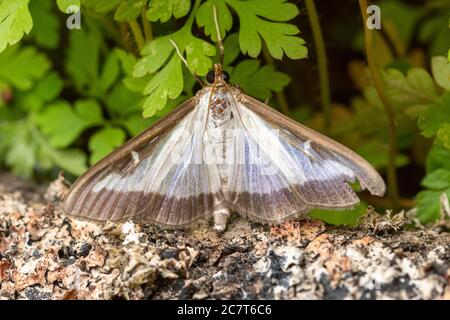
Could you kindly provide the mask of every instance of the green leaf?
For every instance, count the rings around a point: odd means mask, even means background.
[[[158,118],[159,117],[143,118],[141,114],[140,113],[138,114],[133,114],[127,117],[126,119],[122,120],[122,124],[132,136],[135,136],[139,134],[152,125]]]
[[[12,168],[13,172],[22,177],[28,178],[32,176],[34,169],[39,170],[49,170],[55,165],[73,174],[78,175],[82,174],[86,169],[86,156],[81,150],[75,149],[55,149],[48,145],[46,140],[44,140],[36,126],[34,114],[30,114],[26,118],[16,121],[12,121],[0,124],[0,149],[4,158],[5,164]]]
[[[174,41],[182,53],[185,54],[189,69],[193,73],[203,77],[210,69],[213,61],[208,57],[214,56],[216,51],[214,46],[201,39],[194,37],[190,32],[190,27],[187,25],[180,30],[168,36],[161,37],[152,41],[144,47],[141,53],[144,56],[136,64],[134,68],[133,75],[136,77],[141,77],[147,74],[153,73],[163,66],[171,54],[175,54],[175,58],[181,61],[179,57],[175,53],[175,50],[170,40]]]
[[[183,92],[187,94],[187,95],[184,99],[179,101],[180,103],[184,101],[185,101],[185,99],[194,95],[194,88],[197,82],[190,72],[183,68]],[[177,100],[178,99],[184,95],[180,95],[177,99],[174,100],[170,100],[168,104]],[[178,104],[174,105],[178,107]]]
[[[137,18],[140,14],[142,9],[146,6],[147,2],[147,0],[128,0],[121,2],[115,13],[114,19],[118,21],[131,21]]]
[[[36,161],[35,166],[38,171],[47,171],[52,169],[54,165],[53,154],[52,150],[53,151],[54,149],[48,146],[47,148],[43,147],[44,148],[37,148],[35,156],[36,157]]]
[[[75,102],[75,109],[79,116],[80,116],[91,125],[99,124],[103,123],[103,117],[101,108],[99,104],[96,100],[90,99],[82,99],[84,100],[79,100]]]
[[[141,105],[139,103],[142,97],[141,95],[129,90],[123,83],[119,83],[114,86],[112,90],[106,95],[105,100],[106,105],[108,110],[112,116],[122,116],[137,112],[141,109]]]
[[[177,56],[173,56],[165,68],[163,69],[153,77],[147,85],[143,92],[145,95],[149,95],[144,104],[144,109],[143,113],[144,117],[149,117],[154,115],[159,110],[163,109],[167,102],[167,98],[174,99],[182,93],[183,89],[183,79],[181,61]]]
[[[77,149],[67,149],[61,150],[55,149],[51,149],[49,156],[54,162],[57,166],[66,171],[77,176],[83,174],[87,169],[86,162],[87,158],[85,154],[81,150]]]
[[[276,71],[272,65],[266,65],[260,68],[260,61],[249,59],[241,62],[234,69],[232,74],[231,81],[238,84],[246,93],[259,99],[264,100],[272,96],[272,91],[279,92],[290,82],[290,77],[281,72]]]
[[[80,1],[81,0],[56,0],[57,5],[61,12],[62,11],[64,13],[69,13],[68,10],[69,7],[74,6],[79,7],[81,6]]]
[[[27,92],[23,99],[20,103],[24,108],[30,111],[37,111],[41,109],[45,103],[49,102],[55,99],[60,93],[63,87],[63,81],[60,77],[56,72],[51,72],[45,76],[42,80],[38,82],[31,92]]]
[[[32,18],[28,8],[29,0],[0,0],[0,53],[5,50],[6,46],[15,44],[22,38],[25,33],[28,34],[32,28],[33,24]]]
[[[233,23],[232,15],[227,6],[224,0],[209,0],[202,4],[199,8],[196,15],[196,22],[199,27],[204,27],[205,33],[206,35],[210,36],[213,41],[217,42],[217,31],[214,19],[213,8],[215,5],[217,12],[217,17],[221,38],[224,39],[226,38],[226,33],[231,30]]]
[[[152,79],[153,75],[146,75],[145,77],[139,78],[135,78],[131,76],[128,76],[122,79],[123,84],[127,87],[126,88],[133,92],[141,94],[144,90],[148,82]]]
[[[133,76],[137,77],[141,77],[147,74],[153,73],[157,71],[165,62],[168,58],[174,49],[172,45],[167,37],[161,37],[154,40],[149,43],[142,49],[141,54],[144,57],[136,63],[134,67]]]
[[[16,144],[14,144],[7,154],[5,161],[7,165],[12,167],[13,174],[26,178],[31,176],[35,162],[34,146],[24,141],[20,141]]]
[[[109,12],[117,7],[122,0],[81,0],[82,4],[87,8],[90,8],[95,10],[96,12],[101,13],[105,13]]]
[[[205,75],[210,69],[212,64],[212,60],[208,57],[214,56],[216,52],[215,47],[201,39],[191,36],[188,41],[184,41],[184,45],[183,45],[189,70],[193,73],[201,76]]]
[[[106,61],[104,65],[103,66],[99,81],[100,81],[100,89],[102,93],[106,93],[107,91],[116,80],[119,75],[120,71],[119,61],[117,56],[115,52],[113,50],[106,59]]]
[[[184,16],[189,12],[190,6],[190,0],[153,0],[150,2],[150,6],[147,12],[147,18],[151,21],[155,21],[160,20],[161,22],[165,22],[169,20],[172,15],[176,18],[180,18]]]
[[[136,114],[127,115],[125,119],[121,120],[121,123],[127,130],[132,136],[136,136],[159,120],[163,118],[165,115],[182,102],[186,100],[187,97],[185,95],[181,95],[174,100],[170,100],[163,109],[156,112],[155,115],[150,118],[143,118],[141,114],[134,113]]]
[[[148,43],[140,53],[144,56],[134,66],[133,77],[141,77],[158,71],[156,75],[149,80],[143,92],[147,97],[144,103],[144,116],[147,117],[154,115],[157,111],[164,108],[168,100],[177,98],[183,92],[183,72],[180,58],[175,52],[174,47],[170,41],[174,41],[182,54],[185,54],[189,70],[193,73],[202,76],[208,72],[212,64],[212,60],[209,58],[215,54],[215,47],[201,39],[194,37],[191,33],[191,26],[188,22],[183,28],[168,36],[161,37]]]
[[[438,97],[434,84],[433,80],[427,71],[421,68],[411,68],[407,74],[407,80],[418,96],[419,92],[423,95],[428,99],[432,100],[436,100]]]
[[[99,80],[99,66],[101,39],[99,32],[93,29],[82,28],[81,30],[71,30],[69,34],[69,46],[67,51],[66,70],[74,82],[75,86],[79,92],[92,96],[101,96],[101,92]]]
[[[388,166],[389,158],[388,160],[389,155],[388,151],[389,147],[388,144],[378,140],[375,140],[365,143],[358,148],[357,151],[363,158],[367,160],[376,168],[384,168]],[[396,156],[396,162],[395,160],[396,167],[401,167],[405,166],[409,163],[409,159],[405,154],[398,153]]]
[[[432,221],[434,221],[440,218],[440,196],[444,191],[450,199],[450,189],[442,191],[433,191],[427,190],[419,192],[416,197],[417,216],[422,223],[426,223]]]
[[[144,76],[136,79],[133,75],[133,70],[137,62],[136,57],[132,54],[120,49],[114,49],[121,63],[123,72],[127,75],[122,79],[123,84],[131,91],[138,93],[142,93],[142,92],[147,84],[153,76],[148,74]],[[145,73],[145,69],[143,72]]]
[[[44,102],[49,102],[57,98],[64,86],[63,80],[56,71],[52,71],[45,76],[42,80],[38,82],[35,88],[34,93],[38,95]]]
[[[450,123],[446,123],[438,130],[437,135],[437,141],[442,144],[442,145],[448,149],[450,149]]]
[[[416,24],[418,19],[423,15],[423,11],[419,7],[399,1],[383,1],[380,5],[381,14],[382,14],[383,31],[388,33],[389,37],[396,43],[392,44],[401,52],[405,52],[409,45],[412,36],[415,31],[414,25]]]
[[[50,67],[50,63],[44,54],[37,52],[36,48],[32,47],[27,47],[21,48],[18,46],[13,46],[0,53],[0,81],[3,81],[21,90],[26,90],[30,89],[35,81],[43,76]]]
[[[122,129],[118,128],[111,127],[107,127],[98,131],[90,138],[89,143],[89,148],[92,153],[90,157],[90,163],[93,164],[108,154],[117,147],[121,145],[125,141],[126,135]]]
[[[200,27],[204,27],[205,33],[210,36],[213,41],[217,41],[217,29],[214,19],[213,8],[215,5],[217,12],[217,18],[222,39],[224,39],[227,32],[231,30],[233,23],[233,19],[228,6],[231,6],[237,13],[240,21],[239,36],[240,48],[243,53],[253,57],[257,57],[262,49],[262,44],[261,37],[264,40],[270,53],[275,58],[280,60],[285,53],[290,59],[299,59],[307,57],[307,49],[302,38],[295,36],[300,32],[295,25],[284,23],[298,15],[298,9],[293,3],[286,3],[286,0],[249,0],[245,1],[237,0],[208,0],[201,5],[198,10],[196,16],[197,23]]]
[[[450,62],[446,57],[442,56],[436,56],[432,58],[432,69],[433,75],[435,79],[439,86],[440,86],[446,90],[450,91]]]
[[[441,98],[439,104],[434,104],[429,106],[427,110],[419,117],[419,127],[421,130],[423,135],[427,137],[431,137],[435,136],[441,127],[450,122],[450,92],[446,92]]]
[[[441,55],[445,54],[448,49],[450,40],[450,28],[445,28],[445,26],[448,22],[449,16],[448,17],[449,7],[447,3],[447,6],[435,11],[432,15],[428,16],[427,18],[420,22],[420,28],[413,30],[416,34],[416,36],[419,41],[423,46],[427,48],[427,53],[432,56],[437,55]]]
[[[240,47],[242,52],[252,57],[257,57],[262,49],[261,37],[264,40],[271,55],[277,59],[282,59],[284,52],[290,59],[299,59],[307,57],[307,49],[304,40],[296,35],[300,32],[295,25],[284,23],[298,15],[298,9],[294,4],[285,2],[285,0],[250,0],[246,1],[234,0],[226,0],[226,2],[234,8],[238,15],[240,23],[239,40],[240,38]]]
[[[450,160],[450,150],[436,144],[435,144],[428,153],[426,161],[426,168],[427,174],[420,184],[425,187],[432,190],[425,190],[418,193],[416,197],[417,209],[417,216],[423,223],[432,221],[440,218],[440,196],[444,191],[450,198]]]
[[[66,64],[67,71],[73,80],[77,90],[84,95],[101,99],[107,92],[118,78],[120,71],[119,59],[116,50],[111,51],[105,59],[105,63],[100,68],[100,48],[102,45],[102,40],[100,32],[93,28],[84,28],[80,30],[71,30],[69,37],[69,41],[68,56]]]
[[[238,33],[233,33],[226,38],[224,42],[224,68],[231,64],[238,57],[240,52],[239,45],[239,37]]]
[[[371,86],[366,88],[363,91],[363,95],[364,97],[371,106],[381,111],[383,110],[383,104],[375,88]]]
[[[133,54],[121,49],[116,48],[115,50],[114,50],[117,56],[121,63],[123,71],[128,75],[132,75],[134,66],[136,64],[137,60],[135,56]]]
[[[387,70],[383,75],[386,86],[386,93],[391,103],[397,106],[406,107],[410,107],[413,105],[423,105],[437,102],[439,98],[435,88],[433,80],[426,70],[419,68],[411,68],[408,72],[406,76],[398,70],[392,69]]]
[[[424,179],[423,179],[421,183],[424,187],[429,189],[440,190],[450,188],[450,170],[442,169],[438,169],[426,175]]]
[[[54,7],[54,0],[42,0],[38,1],[30,1],[30,12],[33,19],[34,26],[30,33],[38,45],[46,48],[53,49],[57,47],[59,40],[59,33],[60,21],[53,11]]]
[[[367,209],[367,204],[361,202],[361,203],[354,208],[355,209],[334,211],[330,210],[316,209],[312,210],[309,214],[310,217],[316,219],[320,219],[330,224],[335,225],[348,225],[352,226],[357,224],[358,218],[364,215]]]
[[[36,162],[35,151],[36,147],[32,140],[27,127],[27,124],[23,122],[18,122],[13,125],[8,126],[8,131],[6,136],[8,145],[8,149],[5,158],[5,164],[12,168],[13,173],[19,176],[26,178],[30,177],[33,172],[33,167]]]
[[[444,147],[437,144],[434,144],[428,153],[426,160],[426,172],[429,173],[434,171],[440,168],[445,169],[450,171],[450,161],[448,161],[450,158],[450,150],[445,148]]]
[[[78,100],[73,108],[66,101],[58,101],[50,105],[38,114],[37,123],[44,134],[48,135],[48,142],[54,147],[68,147],[86,128],[102,124],[103,121],[101,108],[95,100]]]

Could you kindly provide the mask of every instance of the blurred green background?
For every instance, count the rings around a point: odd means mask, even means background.
[[[364,28],[359,1],[201,0],[0,0],[0,165],[2,171],[9,171],[22,178],[44,182],[55,178],[62,169],[71,181],[105,155],[153,123],[199,89],[191,73],[204,76],[216,59],[216,32],[212,7],[216,7],[220,32],[225,42],[225,66],[232,76],[231,82],[237,84],[246,92],[304,124],[341,142],[367,159],[385,178],[389,162],[389,121],[395,122],[395,171],[399,195],[389,194],[378,200],[362,193],[363,202],[358,208],[333,214],[318,210],[312,214],[334,224],[353,224],[369,204],[380,209],[416,209],[420,221],[429,222],[440,218],[442,193],[450,196],[450,34],[449,23],[450,1],[437,0],[421,1],[391,0],[373,1],[381,10],[381,30],[374,31],[372,53],[382,81],[382,91],[394,111],[394,118],[388,115],[367,66]],[[189,69],[184,66],[167,39],[173,39],[187,59]],[[67,19],[74,23],[80,22],[80,29],[67,29]],[[316,21],[313,8],[317,12],[320,28]],[[387,188],[394,189],[390,180]]]

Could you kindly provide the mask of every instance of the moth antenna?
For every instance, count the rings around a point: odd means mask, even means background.
[[[213,16],[216,30],[217,36],[217,41],[219,52],[219,61],[221,65],[223,65],[224,57],[224,49],[223,42],[221,36],[220,29],[218,21],[217,13],[217,9],[215,5],[213,5]]]
[[[188,64],[186,60],[179,49],[176,43],[171,39],[169,39],[170,42],[175,49],[179,57],[183,62],[186,66],[187,68],[188,66]]]
[[[190,72],[188,65],[188,64],[185,58],[182,54],[177,45],[172,39],[169,39],[170,42],[175,49],[177,54],[182,61],[185,65]],[[197,75],[191,72],[193,75],[196,81],[203,87],[205,86],[205,84],[203,80]]]

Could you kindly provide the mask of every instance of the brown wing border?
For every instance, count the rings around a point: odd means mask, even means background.
[[[352,150],[326,136],[303,125],[284,115],[256,99],[245,94],[236,89],[238,100],[251,110],[269,122],[286,129],[292,133],[308,140],[310,140],[328,149],[353,162],[363,169],[366,176],[364,183],[366,188],[374,195],[383,196],[386,190],[386,186],[381,176],[367,161]]]

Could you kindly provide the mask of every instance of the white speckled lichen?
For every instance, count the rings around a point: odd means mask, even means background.
[[[0,299],[107,299],[184,298],[203,299],[208,298],[347,299],[407,299],[450,299],[450,235],[429,230],[406,231],[401,227],[408,220],[403,216],[382,218],[371,211],[358,229],[331,228],[318,221],[287,222],[273,227],[251,224],[243,219],[235,219],[224,233],[219,235],[206,223],[190,231],[173,231],[137,225],[131,221],[121,224],[108,223],[104,225],[68,218],[62,215],[59,206],[65,191],[63,180],[56,180],[46,191],[4,175],[0,177]]]

